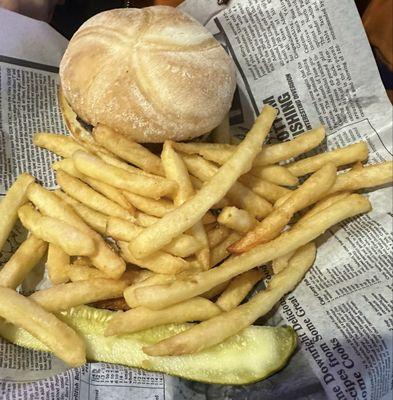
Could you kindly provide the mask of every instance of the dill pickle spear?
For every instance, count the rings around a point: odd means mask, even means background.
[[[192,380],[218,384],[243,385],[264,379],[281,369],[285,366],[296,347],[297,341],[295,332],[291,327],[285,327],[251,326],[220,344],[196,354],[177,356],[153,357],[147,356],[142,350],[143,346],[152,344],[189,328],[193,324],[174,324],[157,327],[136,333],[105,337],[104,332],[107,323],[114,313],[106,310],[92,308],[85,305],[58,314],[56,315],[74,329],[85,341],[87,349],[87,358],[90,360],[121,364],[153,371],[158,371]],[[24,330],[0,320],[0,335],[15,344],[39,350],[49,351],[44,345]]]

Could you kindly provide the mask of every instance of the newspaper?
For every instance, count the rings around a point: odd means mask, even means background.
[[[368,214],[340,224],[318,239],[318,255],[315,264],[302,283],[279,304],[266,323],[274,325],[286,324],[293,326],[299,336],[299,347],[286,368],[266,380],[247,386],[208,385],[141,370],[102,363],[90,363],[78,369],[69,369],[51,354],[31,351],[0,340],[0,399],[167,399],[327,399],[390,399],[392,395],[392,242],[392,192],[389,186],[368,194],[375,210]],[[221,6],[212,0],[187,0],[180,7],[207,27],[222,44],[234,60],[237,68],[238,86],[230,116],[233,132],[240,137],[245,133],[263,104],[271,104],[280,111],[273,128],[272,141],[286,141],[321,123],[327,127],[328,137],[324,147],[330,149],[366,139],[370,150],[369,163],[392,159],[392,108],[386,96],[353,0],[233,0]],[[58,64],[68,42],[46,24],[0,9],[0,195],[5,193],[13,179],[22,171],[31,171],[48,189],[55,186],[49,167],[54,157],[32,145],[32,134],[40,129],[67,134],[57,107]],[[0,257],[3,263],[21,241],[23,230],[17,226]],[[42,268],[29,277],[28,285],[45,284]]]

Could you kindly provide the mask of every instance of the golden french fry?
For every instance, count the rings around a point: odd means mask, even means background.
[[[361,170],[364,166],[362,162],[360,161],[358,161],[351,166],[351,170]]]
[[[83,150],[83,147],[74,140],[70,136],[66,136],[61,134],[46,133],[36,133],[33,138],[33,144],[40,147],[44,148],[62,157],[66,158],[71,157],[74,152],[78,150]]]
[[[223,198],[214,204],[211,208],[214,209],[221,209],[229,205],[231,205],[230,204],[229,200],[225,197],[223,197]],[[190,175],[189,176],[195,191],[200,190],[202,187],[204,183],[200,180],[194,176]]]
[[[102,279],[97,278],[95,279],[91,279],[57,285],[50,288],[37,291],[32,294],[30,298],[42,306],[46,310],[52,312],[56,312],[68,309],[79,305],[86,304],[101,300],[109,299],[121,296],[124,289],[130,284],[125,280]]]
[[[64,283],[69,280],[67,268],[70,262],[70,258],[68,254],[63,251],[60,247],[50,243],[48,248],[48,252],[46,264],[47,269],[49,278],[52,283],[56,285],[57,284]]]
[[[67,274],[70,281],[74,282],[92,279],[103,278],[109,278],[102,271],[92,266],[80,264],[75,262],[66,267]]]
[[[274,164],[297,156],[306,152],[318,146],[325,139],[325,129],[321,126],[299,135],[293,140],[277,144],[264,146],[260,152],[255,158],[253,164],[255,166],[261,166]],[[225,163],[232,155],[236,149],[236,146],[231,145],[197,142],[189,143],[175,143],[174,148],[179,151],[189,154],[198,154],[210,161],[216,162],[221,165]]]
[[[340,192],[338,193],[334,193],[325,197],[315,204],[313,208],[306,213],[299,219],[298,223],[314,215],[328,207],[336,202],[341,200],[347,197],[352,193],[350,192]]]
[[[152,153],[146,148],[107,127],[102,125],[99,125],[93,129],[93,136],[98,143],[105,148],[122,159],[132,164],[137,166],[146,171],[158,175],[164,175],[164,171],[159,157]]]
[[[128,202],[120,190],[103,182],[97,180],[89,177],[79,172],[75,167],[72,158],[67,158],[52,164],[52,167],[55,171],[62,170],[74,177],[79,179],[87,184],[100,193],[116,203],[124,209],[128,211],[132,215],[134,215],[135,211],[134,207]]]
[[[45,253],[47,248],[47,243],[31,234],[18,248],[16,251],[0,270],[0,286],[16,289],[23,281],[27,275],[38,263]]]
[[[140,211],[137,211],[135,216],[136,222],[139,226],[146,227],[152,225],[158,221],[160,219],[157,217],[152,216]]]
[[[208,232],[207,234],[208,238],[209,246],[211,249],[215,247],[225,239],[228,237],[231,232],[227,227],[220,225],[216,225],[216,227]]]
[[[0,287],[0,317],[4,318],[9,322],[24,329],[47,346],[55,355],[67,363],[70,367],[77,367],[83,365],[86,361],[86,354],[84,342],[75,332],[75,331],[53,315],[46,311],[38,304],[34,301],[19,294],[12,289]]]
[[[128,262],[156,273],[165,274],[176,274],[182,271],[186,270],[190,268],[190,263],[182,258],[174,256],[168,253],[162,251],[158,251],[146,257],[142,258],[135,258],[129,250],[129,242],[118,241],[118,244],[121,250],[121,254],[124,259]]]
[[[72,156],[75,166],[82,173],[90,177],[101,181],[117,188],[125,190],[144,196],[157,199],[163,196],[171,194],[176,188],[176,184],[173,182],[158,176],[154,177],[132,173],[104,162],[98,157],[82,151],[77,151]]]
[[[34,179],[30,174],[24,173],[17,178],[8,190],[5,196],[0,203],[0,250],[2,249],[17,219],[17,214],[19,207],[23,205],[27,201],[26,190],[29,185],[34,182]]]
[[[123,191],[123,193],[126,198],[136,209],[140,210],[149,215],[157,217],[162,217],[174,209],[174,206],[172,202],[162,198],[160,199],[154,199],[126,191]]]
[[[325,195],[333,185],[336,179],[336,166],[332,163],[327,163],[312,175],[300,186],[289,195],[285,202],[278,207],[251,231],[250,231],[236,243],[229,248],[230,252],[239,253],[247,251],[258,244],[267,242],[277,237],[295,213],[307,207],[317,201]]]
[[[232,232],[231,234],[215,247],[212,249],[211,254],[210,266],[213,267],[217,265],[231,254],[228,250],[229,247],[236,242],[240,238],[240,234],[236,232]]]
[[[255,227],[258,222],[255,218],[246,211],[235,207],[225,207],[221,212],[218,217],[217,221],[222,225],[237,232],[241,233],[245,233],[249,231]]]
[[[214,287],[200,296],[211,300],[212,299],[213,299],[222,293],[228,286],[230,282],[231,281],[226,281],[228,282],[224,282]]]
[[[260,218],[265,216],[272,211],[272,206],[268,201],[261,197],[241,183],[235,182],[232,187],[228,191],[226,197],[235,205],[246,210],[251,214],[257,218]],[[184,155],[184,160],[190,173],[207,183],[217,172],[220,169],[210,162],[197,155]]]
[[[171,141],[166,141],[163,146],[163,150],[161,154],[162,163],[167,178],[176,182],[178,187],[174,197],[174,205],[179,206],[194,195],[194,189],[186,166],[182,158],[176,152],[173,148]],[[210,262],[210,251],[206,232],[202,221],[198,221],[190,230],[197,242],[203,245],[196,253],[196,259],[204,269],[208,269]]]
[[[262,180],[262,179],[252,175],[249,173],[240,177],[239,181],[249,188],[254,192],[260,196],[273,203],[277,200],[285,195],[290,193],[291,190],[275,184],[266,180]]]
[[[215,303],[221,310],[225,311],[229,311],[235,308],[244,300],[247,295],[256,284],[258,282],[262,279],[263,275],[262,271],[258,269],[253,269],[251,270],[239,275],[231,280],[229,284],[216,301]]]
[[[143,228],[129,221],[123,220],[119,218],[110,217],[107,224],[106,235],[118,240],[130,242],[143,231]],[[180,257],[188,257],[202,248],[202,244],[196,240],[192,235],[182,234],[176,238],[170,243],[163,248],[163,250],[173,255]]]
[[[73,226],[83,232],[92,237],[96,246],[96,250],[95,254],[90,256],[93,265],[104,272],[109,277],[115,279],[119,278],[125,270],[125,262],[109,246],[98,233],[91,229],[77,213],[65,202],[56,194],[48,191],[37,184],[32,184],[28,189],[27,194],[30,201],[45,215],[59,219]]]
[[[302,176],[313,172],[321,168],[325,164],[329,162],[333,163],[337,167],[357,162],[366,160],[368,156],[368,148],[366,142],[354,143],[343,148],[339,148],[335,150],[318,154],[292,163],[286,166],[289,172],[296,176]]]
[[[121,160],[120,160],[113,155],[111,155],[98,151],[95,154],[103,161],[107,164],[108,164],[133,174],[137,174],[143,176],[147,176],[154,179],[157,178],[157,175],[151,174],[139,168],[129,164]]]
[[[113,201],[107,198],[91,188],[86,184],[62,170],[58,170],[56,174],[57,182],[65,193],[92,209],[104,214],[125,219],[134,219],[132,215],[126,210]]]
[[[160,309],[199,295],[222,283],[240,274],[292,251],[310,242],[337,223],[347,218],[370,211],[371,205],[367,198],[357,194],[353,194],[311,217],[299,226],[295,226],[270,242],[258,246],[243,254],[230,258],[217,267],[197,274],[195,278],[172,283],[164,286],[158,285],[136,289],[135,294],[140,305],[153,309]]]
[[[165,141],[161,155],[162,163],[167,179],[171,180],[177,183],[177,188],[175,192],[173,197],[175,206],[179,206],[182,204],[192,196],[194,195],[194,189],[191,181],[189,176],[187,168],[182,158],[174,151],[172,145],[172,141]]]
[[[75,213],[81,217],[84,221],[88,225],[98,232],[102,234],[106,234],[106,228],[107,222],[109,217],[101,213],[90,208],[74,199],[63,192],[59,190],[55,190],[55,194],[59,197],[70,206],[71,206]]]
[[[231,136],[230,129],[229,119],[229,115],[227,114],[224,118],[220,125],[213,129],[212,134],[211,133],[213,142],[218,143],[225,144],[230,143]]]
[[[261,291],[245,304],[241,305],[230,311],[221,314],[199,324],[194,326],[190,329],[155,344],[143,348],[144,352],[149,355],[154,356],[190,354],[197,352],[222,342],[229,337],[234,335],[251,324],[259,318],[269,312],[280,299],[287,293],[293,290],[308,270],[312,265],[315,259],[316,249],[314,244],[310,243],[298,250],[292,260],[289,267],[277,275],[273,276],[266,290]]]
[[[105,336],[117,335],[119,334],[136,332],[157,326],[172,323],[179,323],[195,321],[202,321],[213,317],[221,313],[221,309],[209,300],[201,297],[197,297],[178,304],[174,305],[162,310],[156,311],[142,307],[138,307],[122,313],[117,313],[109,322],[105,331]]]
[[[295,186],[299,183],[298,178],[291,173],[286,167],[277,165],[269,165],[267,166],[261,166],[253,167],[249,173],[250,174],[277,185],[288,186]]]
[[[269,106],[265,106],[260,115],[255,122],[253,127],[241,144],[237,148],[233,155],[217,172],[212,179],[203,186],[195,195],[173,211],[167,214],[159,221],[155,224],[149,227],[130,244],[130,251],[137,257],[145,257],[160,249],[167,244],[175,237],[192,227],[211,207],[214,204],[224,196],[240,176],[248,171],[254,158],[260,149],[265,139],[277,113],[275,109]]]
[[[296,251],[292,251],[288,253],[273,260],[272,261],[272,269],[274,274],[277,274],[283,270],[288,267],[290,259],[291,259],[295,252]]]
[[[361,169],[352,170],[338,175],[336,182],[330,190],[329,194],[341,191],[350,191],[382,185],[393,181],[393,162],[391,161],[365,166]]]
[[[147,278],[139,282],[133,284],[129,286],[124,290],[123,295],[129,307],[134,308],[141,306],[135,296],[136,289],[142,287],[155,285],[160,284],[166,284],[174,281],[178,276],[174,275],[164,274],[156,274],[149,271],[151,275],[146,277]]]
[[[90,236],[80,231],[73,226],[58,219],[41,215],[30,204],[24,204],[18,211],[18,215],[23,225],[26,229],[31,231],[33,235],[45,241],[60,246],[68,255],[92,255],[96,251],[94,242]]]

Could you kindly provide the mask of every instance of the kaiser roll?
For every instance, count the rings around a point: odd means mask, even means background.
[[[179,141],[193,138],[208,132],[219,124],[229,110],[235,87],[235,73],[232,61],[210,32],[189,16],[172,7],[157,6],[141,9],[115,9],[98,14],[84,23],[72,38],[60,64],[60,75],[62,90],[67,101],[80,118],[93,126],[103,124],[138,142],[162,142],[167,139]]]

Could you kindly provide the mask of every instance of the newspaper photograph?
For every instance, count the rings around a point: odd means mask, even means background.
[[[285,368],[259,382],[237,386],[202,383],[147,370],[100,362],[89,362],[78,368],[70,368],[50,352],[30,350],[0,339],[0,399],[15,400],[29,399],[100,400],[133,399],[178,400],[260,399],[351,400],[387,400],[392,398],[393,367],[392,266],[392,186],[386,185],[375,191],[362,191],[373,204],[372,212],[336,224],[316,240],[318,251],[315,263],[297,287],[287,295],[257,325],[291,326],[297,334],[298,346]],[[223,6],[212,0],[186,0],[178,7],[206,27],[221,44],[234,62],[237,86],[229,116],[231,133],[242,140],[265,104],[271,105],[278,112],[269,137],[269,144],[286,142],[319,125],[326,127],[326,139],[317,150],[331,150],[361,141],[366,141],[369,151],[368,164],[393,160],[393,110],[383,86],[359,15],[353,0],[286,1],[282,0],[232,0]],[[52,190],[58,188],[50,165],[61,158],[32,144],[35,132],[52,132],[69,135],[58,105],[59,63],[69,42],[49,25],[0,8],[0,198],[4,196],[19,174],[29,171],[44,188]],[[26,232],[18,222],[0,253],[0,264],[4,265],[26,237]],[[24,293],[51,286],[42,264],[31,271],[20,289]],[[268,283],[268,278],[254,289],[251,296]]]

